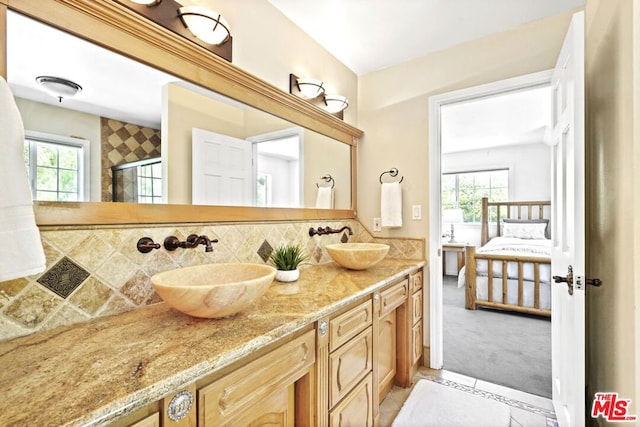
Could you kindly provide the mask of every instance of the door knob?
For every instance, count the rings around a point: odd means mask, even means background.
[[[573,270],[572,265],[568,266],[568,272],[566,277],[560,276],[553,276],[555,283],[566,283],[568,287],[568,289],[569,295],[573,295],[574,286],[573,285]]]

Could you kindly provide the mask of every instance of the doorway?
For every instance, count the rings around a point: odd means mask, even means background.
[[[478,144],[489,138],[478,138],[489,120],[482,109],[468,116],[451,114],[455,110],[471,109],[481,104],[483,100],[494,100],[508,93],[523,93],[532,88],[549,87],[551,72],[546,71],[436,96],[430,98],[430,222],[429,259],[441,261],[431,263],[430,278],[430,357],[431,367],[435,369],[448,369],[444,352],[445,314],[445,290],[450,291],[451,287],[445,288],[444,283],[447,279],[447,285],[457,289],[456,277],[459,261],[458,254],[442,253],[443,248],[449,250],[467,243],[479,247],[479,228],[474,219],[469,220],[469,215],[473,215],[473,208],[462,206],[460,198],[442,198],[442,183],[454,181],[456,191],[460,191],[460,182],[464,181],[468,191],[470,175],[506,170],[508,175],[506,185],[496,185],[496,191],[504,191],[506,199],[532,200],[518,181],[524,169],[531,166],[531,162],[519,163],[513,159],[513,155],[496,154],[499,150],[476,145],[469,147],[469,143]],[[464,219],[452,227],[450,223],[442,224],[441,219],[444,210],[463,210]],[[445,120],[449,120],[463,129],[455,134]],[[455,242],[447,244],[451,234],[451,227],[455,229]],[[470,148],[474,150],[473,155],[465,157],[464,152]],[[529,136],[539,140],[545,136],[539,134]],[[475,115],[477,119],[474,125],[468,120]],[[550,185],[544,198],[549,198]],[[537,195],[532,199],[541,199]],[[447,174],[445,181],[442,174]]]

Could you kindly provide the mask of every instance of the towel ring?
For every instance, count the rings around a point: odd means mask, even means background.
[[[383,183],[382,179],[383,175],[388,174],[390,174],[391,177],[396,177],[398,174],[398,170],[397,168],[393,168],[388,171],[385,171],[380,175],[379,180],[381,184]],[[404,178],[403,175],[398,183],[401,183],[403,180]]]
[[[331,182],[331,188],[333,189],[335,185],[335,180],[330,176],[332,175],[328,174],[326,175],[321,177],[320,179],[324,180],[327,183]],[[321,187],[316,182],[316,186],[319,188]]]

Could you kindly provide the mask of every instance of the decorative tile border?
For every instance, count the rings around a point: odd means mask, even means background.
[[[444,379],[429,375],[419,375],[420,378],[435,382],[447,386],[485,398],[503,403],[509,406],[514,407],[543,416],[547,417],[547,424],[548,426],[551,419],[554,423],[556,419],[554,412],[550,410],[533,405],[528,403],[513,399],[487,391],[463,384],[450,380]]]

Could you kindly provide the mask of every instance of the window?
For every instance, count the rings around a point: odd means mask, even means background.
[[[85,180],[87,176],[88,154],[89,143],[85,140],[74,138],[70,138],[36,132],[27,131],[25,136],[24,157],[32,193],[34,200],[49,201],[82,201],[86,199],[85,190],[87,186]]]
[[[495,170],[443,174],[441,195],[442,201],[442,209],[458,208],[462,209],[464,222],[481,222],[481,198],[488,197],[490,201],[506,201],[508,197],[509,191],[508,185],[509,179],[509,169]]]
[[[137,177],[138,189],[137,187],[138,203],[162,203],[162,173],[161,163],[159,162],[141,166],[137,168],[138,173]]]

